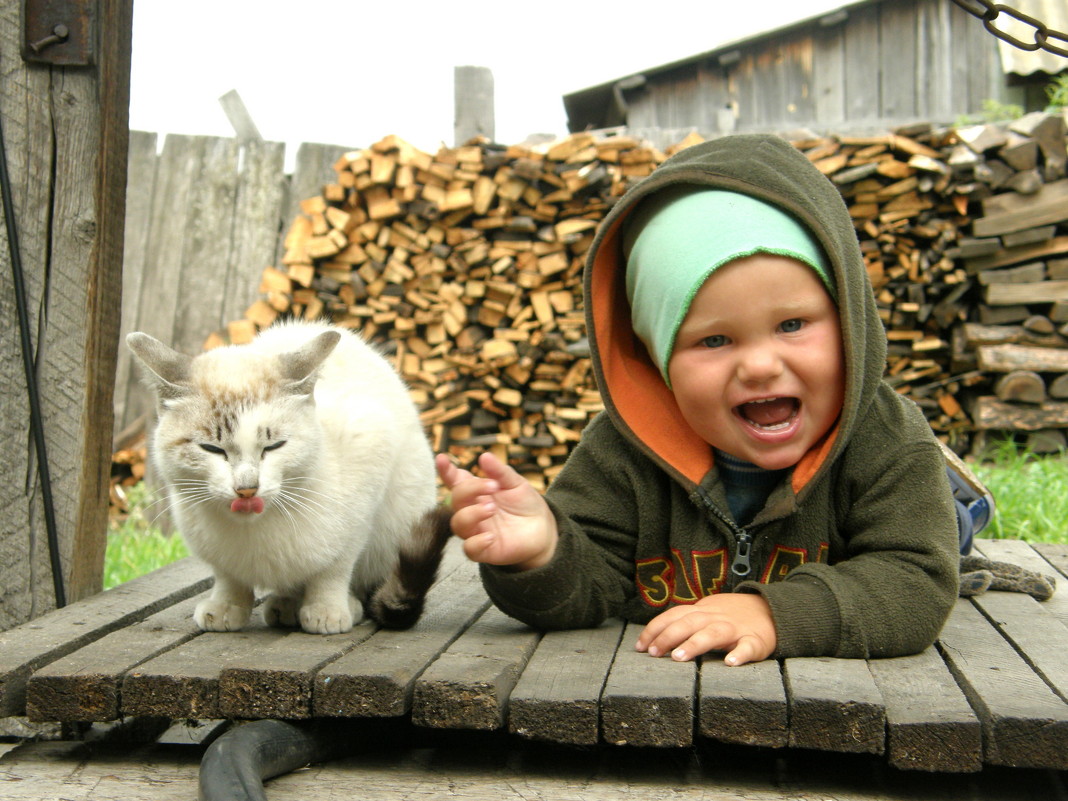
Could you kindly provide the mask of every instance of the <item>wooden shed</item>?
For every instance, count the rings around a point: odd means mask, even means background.
[[[4,201],[5,235],[0,243],[0,454],[0,631],[100,589],[108,505],[108,475],[112,425],[112,398],[118,333],[127,153],[132,0],[100,0],[90,3],[38,3],[31,0],[0,0],[0,117],[5,145],[0,154],[10,180],[10,195]]]
[[[570,131],[626,126],[630,131],[696,129],[704,136],[747,131],[790,131],[805,127],[820,132],[866,131],[920,122],[951,123],[962,115],[982,113],[985,101],[1019,104],[1026,110],[1040,110],[1046,101],[1042,89],[1054,72],[1068,67],[1067,60],[1049,53],[1018,51],[986,30],[982,20],[948,0],[863,0],[753,37],[566,95],[564,101]],[[1036,18],[1045,18],[1052,30],[1066,13],[1060,0],[1017,0],[1009,5]],[[716,14],[709,6],[709,23]]]

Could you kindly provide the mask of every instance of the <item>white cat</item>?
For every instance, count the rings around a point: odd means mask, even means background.
[[[348,631],[366,612],[384,626],[407,627],[417,620],[449,534],[447,514],[437,506],[433,455],[405,386],[388,362],[358,335],[323,323],[290,322],[269,328],[247,345],[216,348],[191,359],[143,333],[129,333],[126,342],[147,369],[146,381],[156,393],[159,420],[151,444],[152,460],[167,490],[177,526],[193,553],[211,565],[216,579],[210,597],[197,605],[194,618],[202,630],[227,631],[241,629],[250,618],[256,588],[271,592],[264,604],[264,617],[271,625],[300,625],[305,631],[324,634]]]

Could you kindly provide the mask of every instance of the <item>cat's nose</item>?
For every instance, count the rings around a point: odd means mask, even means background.
[[[258,489],[257,485],[252,487],[246,487],[236,488],[235,493],[242,498],[252,498],[258,493]]]

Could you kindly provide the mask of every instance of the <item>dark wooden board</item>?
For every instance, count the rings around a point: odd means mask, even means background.
[[[428,594],[427,609],[420,621],[412,628],[404,631],[380,630],[347,654],[323,668],[316,676],[313,705],[314,715],[329,717],[388,717],[404,715],[410,710],[414,684],[419,675],[444,651],[489,604],[474,564],[467,562],[437,583]]]
[[[321,667],[343,655],[372,635],[377,628],[371,621],[365,621],[346,633],[329,635],[311,634],[301,631],[294,631],[258,650],[232,662],[223,669],[219,678],[219,711],[223,717],[254,719],[266,718],[281,719],[304,719],[312,716],[314,677]]]
[[[431,728],[447,728],[492,730],[500,728],[504,722],[510,694],[539,640],[540,634],[527,626],[509,617],[495,607],[490,607],[420,676],[415,685],[412,709],[412,720],[415,724]]]
[[[157,611],[206,589],[211,583],[210,569],[199,561],[185,559],[112,589],[50,613],[0,634],[0,716],[20,715],[24,712],[26,682],[35,670],[111,632],[144,618]]]
[[[127,673],[121,689],[123,714],[127,716],[152,716],[176,718],[223,718],[219,702],[219,676],[230,663],[241,662],[285,636],[289,630],[267,627],[259,614],[254,614],[248,626],[238,632],[206,632],[181,646],[168,651]]]
[[[691,745],[693,741],[694,711],[698,665],[694,662],[676,662],[667,657],[655,658],[635,650],[634,645],[643,626],[628,623],[622,636],[602,694],[601,714],[603,739],[610,744],[663,747]]]
[[[525,738],[576,745],[594,745],[600,741],[600,703],[601,693],[624,628],[622,621],[612,619],[597,628],[548,632],[541,639],[510,697],[509,730]]]
[[[700,670],[699,709],[699,732],[701,736],[724,742],[778,748],[788,744],[788,710],[786,694],[779,662],[774,659],[735,667],[727,666],[719,655],[703,659]]]
[[[1041,609],[1057,618],[1063,625],[1068,626],[1068,579],[1059,574],[1054,548],[1060,547],[1064,558],[1061,566],[1068,567],[1068,546],[1061,546],[1042,544],[1031,544],[1016,540],[1002,540],[980,539],[975,542],[975,550],[988,558],[996,561],[1014,564],[1052,579],[1057,583],[1053,595],[1039,605]]]
[[[959,599],[940,636],[940,651],[982,723],[984,734],[985,761],[992,764],[1022,767],[1068,768],[1068,707],[1028,665],[1014,649],[967,599]]]
[[[124,674],[138,665],[199,635],[200,631],[192,616],[195,606],[207,593],[203,593],[159,612],[140,622],[115,631],[40,669],[31,676],[27,686],[27,716],[34,721],[110,721],[120,716],[120,690]]]
[[[982,769],[982,735],[979,721],[936,649],[931,647],[919,654],[894,658],[869,660],[868,667],[884,700],[887,728],[887,757],[890,764],[899,769],[944,772],[976,772]]]
[[[790,726],[789,745],[796,747],[833,751],[881,754],[884,750],[885,712],[882,698],[865,661],[860,659],[836,659],[824,657],[804,657],[784,660],[784,675],[790,707]]]

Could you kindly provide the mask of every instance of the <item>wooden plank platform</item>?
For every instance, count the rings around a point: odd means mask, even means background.
[[[425,731],[464,730],[510,733],[516,741],[674,749],[706,744],[877,756],[897,770],[974,774],[988,766],[1068,770],[1068,577],[1068,546],[982,540],[976,548],[987,556],[1058,576],[1059,592],[1042,604],[1023,594],[996,592],[959,600],[936,645],[916,656],[882,660],[790,659],[727,669],[718,658],[696,663],[677,663],[633,651],[639,627],[612,620],[593,630],[539,633],[507,617],[489,604],[474,566],[451,547],[423,619],[409,631],[387,631],[366,623],[343,635],[320,636],[266,627],[257,613],[243,633],[200,633],[190,620],[191,606],[208,585],[206,569],[189,559],[0,635],[0,701],[5,715],[26,714],[32,721],[104,721],[138,717],[246,719],[391,718]]]

